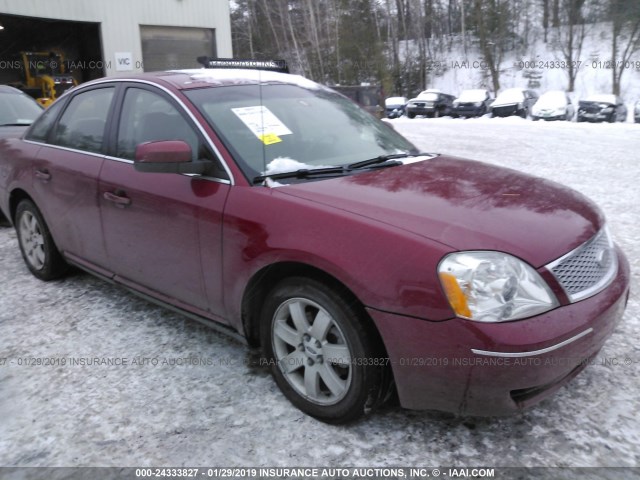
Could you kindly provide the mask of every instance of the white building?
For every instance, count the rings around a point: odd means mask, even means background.
[[[173,68],[190,68],[198,66],[196,58],[202,55],[224,57],[232,57],[229,0],[0,0],[0,35],[0,83],[8,83],[20,73],[14,71],[21,51],[56,52],[63,53],[79,81],[85,81],[96,77]]]

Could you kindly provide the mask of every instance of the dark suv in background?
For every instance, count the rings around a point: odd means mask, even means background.
[[[406,113],[409,118],[414,118],[418,115],[422,115],[435,118],[450,114],[453,103],[455,99],[455,95],[445,94],[438,90],[433,89],[423,91],[415,98],[409,101],[405,108]]]
[[[537,93],[531,90],[519,88],[510,88],[500,93],[496,98],[490,108],[490,112],[492,116],[504,117],[516,115],[526,119],[531,113],[531,109],[538,99]]]
[[[577,120],[579,122],[601,122],[605,121],[610,123],[617,122],[625,122],[627,115],[627,109],[620,97],[612,94],[594,94],[579,102],[579,106]]]
[[[453,117],[477,117],[485,115],[488,111],[489,107],[493,101],[493,99],[488,91],[484,89],[471,89],[469,90],[464,90],[453,103],[451,113]]]

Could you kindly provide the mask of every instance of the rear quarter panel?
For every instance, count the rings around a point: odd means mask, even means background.
[[[36,144],[25,142],[21,139],[17,138],[2,138],[0,141],[0,209],[6,218],[11,220],[10,203],[11,192],[18,188],[23,190],[31,196],[33,195],[32,180],[32,161],[37,155],[41,147]],[[37,204],[39,199],[34,199]]]

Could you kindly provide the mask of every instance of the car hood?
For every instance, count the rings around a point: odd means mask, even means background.
[[[543,110],[552,110],[565,109],[567,108],[567,104],[558,102],[559,103],[544,102],[546,103],[536,103],[533,107],[534,109]]]
[[[594,105],[599,107],[600,105],[615,106],[615,105],[616,104],[605,101],[588,101],[584,100],[579,102],[580,107],[581,106],[592,106]]]
[[[512,106],[516,105],[520,103],[524,103],[524,99],[520,100],[514,100],[516,99],[512,100],[494,101],[491,105],[492,107],[507,106]]]
[[[430,160],[338,178],[292,185],[276,189],[280,193],[291,195],[366,217],[447,245],[457,250],[493,250],[506,252],[521,258],[537,268],[558,258],[591,238],[603,225],[604,219],[599,209],[583,195],[559,184],[512,170],[473,161],[441,156]]]

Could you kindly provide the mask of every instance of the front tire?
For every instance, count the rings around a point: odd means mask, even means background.
[[[264,353],[277,384],[286,397],[300,410],[326,423],[339,424],[354,420],[375,408],[382,400],[385,372],[385,359],[366,320],[364,311],[323,283],[308,278],[292,278],[280,282],[270,294],[262,309],[261,322],[261,337]]]
[[[2,213],[0,210],[0,227],[7,227],[11,226],[10,222],[7,219]]]
[[[32,201],[24,200],[19,203],[16,211],[15,222],[19,245],[26,265],[34,276],[42,280],[47,281],[58,278],[66,272],[68,267],[58,250],[40,211]]]

